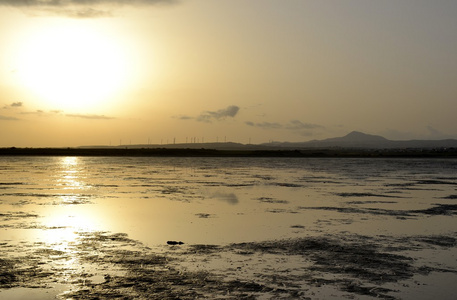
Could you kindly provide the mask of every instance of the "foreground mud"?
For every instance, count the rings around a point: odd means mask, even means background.
[[[195,299],[199,298],[218,299],[313,299],[317,297],[342,297],[346,298],[373,297],[385,299],[403,298],[401,292],[407,290],[410,285],[421,285],[413,278],[418,275],[428,276],[432,273],[441,273],[456,276],[457,268],[444,268],[437,263],[422,264],[419,253],[424,250],[443,251],[457,247],[456,236],[416,236],[404,238],[370,237],[355,235],[341,237],[329,236],[222,245],[164,245],[153,250],[123,234],[111,234],[104,232],[78,232],[74,242],[56,244],[26,243],[15,244],[6,242],[0,245],[0,299],[3,291],[21,288],[35,289],[37,295],[45,293],[59,299]]]

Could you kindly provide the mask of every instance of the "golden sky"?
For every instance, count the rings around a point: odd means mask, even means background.
[[[457,11],[457,0],[386,0],[382,1],[366,0],[180,0],[0,0],[0,147],[105,145],[184,142],[194,138],[206,142],[224,141],[261,143],[271,141],[304,141],[345,135],[354,130],[381,135],[390,139],[422,139],[457,138]]]

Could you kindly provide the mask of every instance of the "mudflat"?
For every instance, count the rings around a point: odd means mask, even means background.
[[[457,291],[454,283],[457,279],[457,192],[456,159],[280,158],[258,158],[64,157],[0,157],[1,178],[0,183],[0,299],[322,299],[425,299],[429,298],[452,299]]]

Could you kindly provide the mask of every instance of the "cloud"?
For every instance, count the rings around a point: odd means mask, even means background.
[[[37,110],[33,111],[25,111],[19,112],[19,114],[24,115],[32,115],[43,116],[58,115],[63,113],[63,111],[61,110],[51,110],[47,111],[41,110]]]
[[[37,110],[33,111],[30,111],[20,112],[21,115],[33,115],[41,117],[62,116],[73,118],[77,118],[95,120],[108,120],[115,119],[114,117],[104,116],[106,115],[86,114],[65,114],[64,111],[60,110],[51,110],[47,111],[41,110]]]
[[[178,0],[0,0],[0,5],[4,5],[20,7],[58,7],[77,6],[100,5],[108,4],[111,5],[151,5],[165,3],[176,3]]]
[[[6,116],[0,115],[0,120],[9,121],[14,121],[19,120],[18,118]]]
[[[318,124],[304,123],[298,120],[293,120],[284,125],[279,123],[273,122],[267,122],[255,123],[251,121],[248,121],[244,123],[249,126],[262,128],[265,129],[283,129],[297,131],[316,129],[323,129],[324,127]]]
[[[300,134],[300,136],[307,137],[309,137],[314,136],[314,133],[310,131],[301,131]]]
[[[12,107],[20,107],[24,104],[21,102],[15,102],[10,105]]]
[[[179,116],[174,116],[172,117],[180,120],[187,120],[194,119],[193,117],[186,115],[177,115]]]
[[[60,11],[59,14],[61,15],[65,15],[72,18],[92,18],[109,17],[113,14],[109,11],[91,8],[83,8],[85,9],[64,10]]]
[[[285,124],[282,124],[274,122],[267,122],[255,123],[251,121],[244,122],[246,125],[259,128],[266,130],[286,130],[291,131],[298,135],[306,137],[313,136],[316,130],[323,129],[326,127],[317,124],[305,123],[298,120],[292,120]]]
[[[314,129],[323,128],[323,126],[315,124],[308,123],[304,123],[298,120],[292,120],[286,125],[286,129],[293,130],[305,130]]]
[[[258,127],[264,129],[280,129],[284,126],[278,123],[265,122],[259,123],[254,123],[250,121],[248,121],[244,123],[246,124],[246,125],[254,127]]]
[[[173,4],[178,2],[178,0],[0,0],[0,5],[33,10],[43,13],[48,14],[64,15],[69,17],[78,18],[95,18],[99,17],[110,16],[112,9],[124,6],[138,6],[164,4]]]
[[[7,109],[17,107],[22,107],[23,105],[23,103],[21,102],[14,102],[12,103],[4,106],[3,109]]]
[[[239,111],[239,107],[235,105],[231,105],[224,109],[221,109],[217,111],[208,111],[204,112],[197,117],[197,121],[210,123],[214,120],[222,120],[228,118],[226,117],[230,117],[232,118],[236,116]]]
[[[38,110],[34,111],[22,112],[19,114],[30,115],[40,115],[44,114],[44,111],[42,110]]]
[[[65,116],[69,117],[78,118],[86,119],[99,120],[110,120],[115,118],[111,117],[110,117],[102,115],[83,114],[66,114]]]

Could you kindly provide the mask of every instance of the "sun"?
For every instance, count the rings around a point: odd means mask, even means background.
[[[85,24],[70,22],[52,26],[44,26],[32,32],[22,41],[20,49],[16,53],[16,66],[20,84],[43,105],[51,109],[79,112],[102,108],[107,105],[114,96],[128,85],[133,72],[131,63],[134,58],[130,56],[124,44],[110,33]]]

